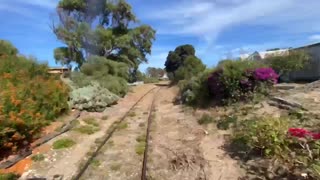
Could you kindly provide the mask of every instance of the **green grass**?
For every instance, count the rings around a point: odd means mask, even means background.
[[[46,157],[42,154],[37,154],[33,156],[32,155],[31,159],[36,162],[41,161],[43,161],[45,158]]]
[[[128,128],[128,123],[127,122],[123,122],[119,124],[118,127],[120,129],[124,129]]]
[[[112,164],[110,167],[110,168],[112,171],[116,171],[120,170],[121,166],[121,164]]]
[[[53,145],[53,149],[60,149],[69,148],[75,145],[77,143],[73,141],[73,140],[65,138],[66,139],[61,139],[54,142]]]
[[[99,167],[101,164],[101,162],[99,160],[95,159],[94,158],[91,162],[91,165],[95,167]]]
[[[87,134],[89,135],[93,134],[101,129],[98,128],[98,127],[90,125],[83,125],[85,126],[81,126],[75,129],[77,131],[83,134]]]
[[[82,120],[86,123],[86,124],[91,125],[98,127],[99,127],[99,124],[96,119],[92,117],[89,117]]]
[[[136,145],[135,150],[135,152],[139,155],[143,155],[145,150],[145,144],[146,146],[145,142],[140,142]]]
[[[209,114],[203,114],[202,116],[198,121],[198,123],[202,125],[203,124],[209,124],[214,122],[213,116],[212,118]]]
[[[146,140],[146,135],[144,134],[141,135],[136,138],[137,143],[138,142],[145,142]]]
[[[104,117],[103,115],[101,119],[104,120],[108,120],[109,117],[106,115],[104,115]]]

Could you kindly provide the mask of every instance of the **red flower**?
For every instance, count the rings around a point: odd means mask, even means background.
[[[319,140],[320,138],[320,133],[314,133],[313,132],[312,137],[314,140]]]
[[[302,138],[308,136],[306,135],[311,135],[311,133],[305,129],[301,128],[290,128],[289,131],[288,131],[291,136]]]

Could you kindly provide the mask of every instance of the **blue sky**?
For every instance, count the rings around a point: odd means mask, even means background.
[[[279,0],[275,1],[259,0],[128,0],[139,19],[144,23],[150,24],[153,28],[157,30],[157,38],[153,45],[152,54],[149,58],[149,64],[141,65],[140,69],[144,70],[147,66],[163,67],[168,51],[172,50],[177,46],[183,44],[191,44],[195,46],[198,56],[209,66],[214,66],[220,59],[228,57],[236,57],[241,53],[248,53],[257,50],[264,50],[270,48],[295,47],[313,43],[320,42],[320,22],[318,22],[320,2],[319,0]],[[55,11],[55,6],[59,0],[0,0],[0,39],[10,40],[19,50],[22,54],[35,56],[41,61],[47,61],[50,66],[56,66],[53,56],[53,49],[62,45],[52,33],[50,29],[50,18]]]

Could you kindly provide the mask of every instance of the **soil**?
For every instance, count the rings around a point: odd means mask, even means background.
[[[197,123],[197,116],[194,115],[191,110],[184,108],[180,105],[175,105],[174,102],[178,90],[174,87],[170,88],[163,88],[158,96],[156,106],[157,108],[155,120],[153,121],[150,146],[151,146],[148,168],[149,177],[161,180],[169,179],[202,180],[218,180],[237,179],[243,176],[243,172],[235,160],[231,159],[221,148],[224,143],[224,137],[218,132],[210,128],[207,130],[202,126]]]

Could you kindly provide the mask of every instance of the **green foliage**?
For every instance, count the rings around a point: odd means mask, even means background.
[[[268,57],[264,59],[264,62],[275,70],[281,75],[291,72],[300,70],[307,66],[310,62],[311,57],[310,56],[307,52],[300,50],[296,50],[294,51],[290,51],[288,55],[280,56],[274,56]]]
[[[0,40],[0,57],[6,55],[13,56],[17,55],[18,51],[10,42],[4,40]]]
[[[123,63],[117,62],[112,61],[105,58],[96,56],[92,56],[80,69],[80,72],[75,72],[71,73],[71,79],[76,86],[80,88],[93,85],[93,83],[98,83],[101,87],[109,90],[113,93],[120,96],[124,96],[128,90],[127,81],[129,77],[129,70],[127,65]]]
[[[174,81],[179,82],[177,81],[184,80],[188,80],[197,75],[201,72],[203,72],[206,68],[206,66],[202,64],[201,60],[194,56],[188,56],[183,63],[175,72],[175,77]]]
[[[183,102],[189,105],[194,106],[207,106],[209,103],[211,99],[209,91],[207,82],[209,74],[214,70],[212,69],[208,69],[203,72],[199,73],[198,75],[193,77],[189,80],[183,80],[178,83],[178,85],[180,89],[181,98]]]
[[[232,125],[236,124],[238,119],[236,116],[228,116],[223,119],[219,120],[217,124],[217,128],[221,130],[228,130],[231,126]]]
[[[143,135],[138,136],[136,139],[137,142],[145,142],[146,140],[146,134],[141,134]]]
[[[61,139],[54,142],[53,145],[53,149],[62,149],[69,148],[75,145],[77,143],[73,141],[73,140],[65,138],[66,139]]]
[[[0,180],[15,180],[19,179],[19,176],[15,174],[11,173],[5,174],[0,173]]]
[[[69,0],[60,0],[58,4],[57,13],[59,17],[59,22],[53,26],[55,35],[67,46],[63,47],[60,47],[55,50],[55,57],[57,61],[63,64],[68,64],[75,62],[80,68],[87,60],[87,54],[105,57],[114,61],[123,62],[136,69],[140,63],[147,62],[146,55],[151,53],[151,49],[152,43],[155,38],[155,32],[149,25],[138,25],[137,20],[130,5],[125,0],[113,1],[95,0],[97,1]]]
[[[146,71],[146,75],[149,77],[157,79],[162,77],[165,73],[165,71],[163,69],[159,68],[152,67],[148,67]]]
[[[32,155],[31,159],[36,162],[41,161],[43,161],[45,158],[46,157],[42,154],[37,154],[33,156]]]
[[[172,73],[173,77],[171,78],[175,78],[175,71],[177,71],[178,70],[180,66],[182,66],[185,60],[190,56],[195,57],[195,50],[193,46],[189,44],[185,44],[187,45],[182,45],[177,47],[174,51],[170,51],[168,54],[165,64],[165,68],[168,73]],[[175,79],[170,79],[173,80]]]
[[[33,59],[29,59],[25,57],[9,55],[9,56],[0,56],[0,129],[0,150],[9,150],[16,151],[22,144],[25,141],[29,142],[40,132],[43,127],[47,125],[56,118],[68,110],[68,104],[67,102],[69,89],[59,80],[54,76],[47,73],[48,69],[47,65],[39,64]]]
[[[247,153],[253,153],[255,152],[267,156],[273,156],[275,155],[280,157],[280,155],[288,151],[288,146],[289,142],[287,136],[287,132],[289,127],[289,123],[287,119],[283,118],[274,118],[268,117],[266,118],[254,119],[246,120],[242,122],[238,125],[234,131],[234,136],[233,141],[238,144],[242,144],[246,146]]]
[[[199,124],[209,124],[214,122],[214,118],[210,115],[208,114],[203,114],[202,116],[198,121]]]
[[[102,164],[101,163],[99,160],[95,159],[94,158],[91,162],[91,163],[94,167],[98,167]]]
[[[145,147],[146,145],[144,141],[141,141],[137,143],[135,147],[135,152],[139,155],[143,155],[145,150]]]

